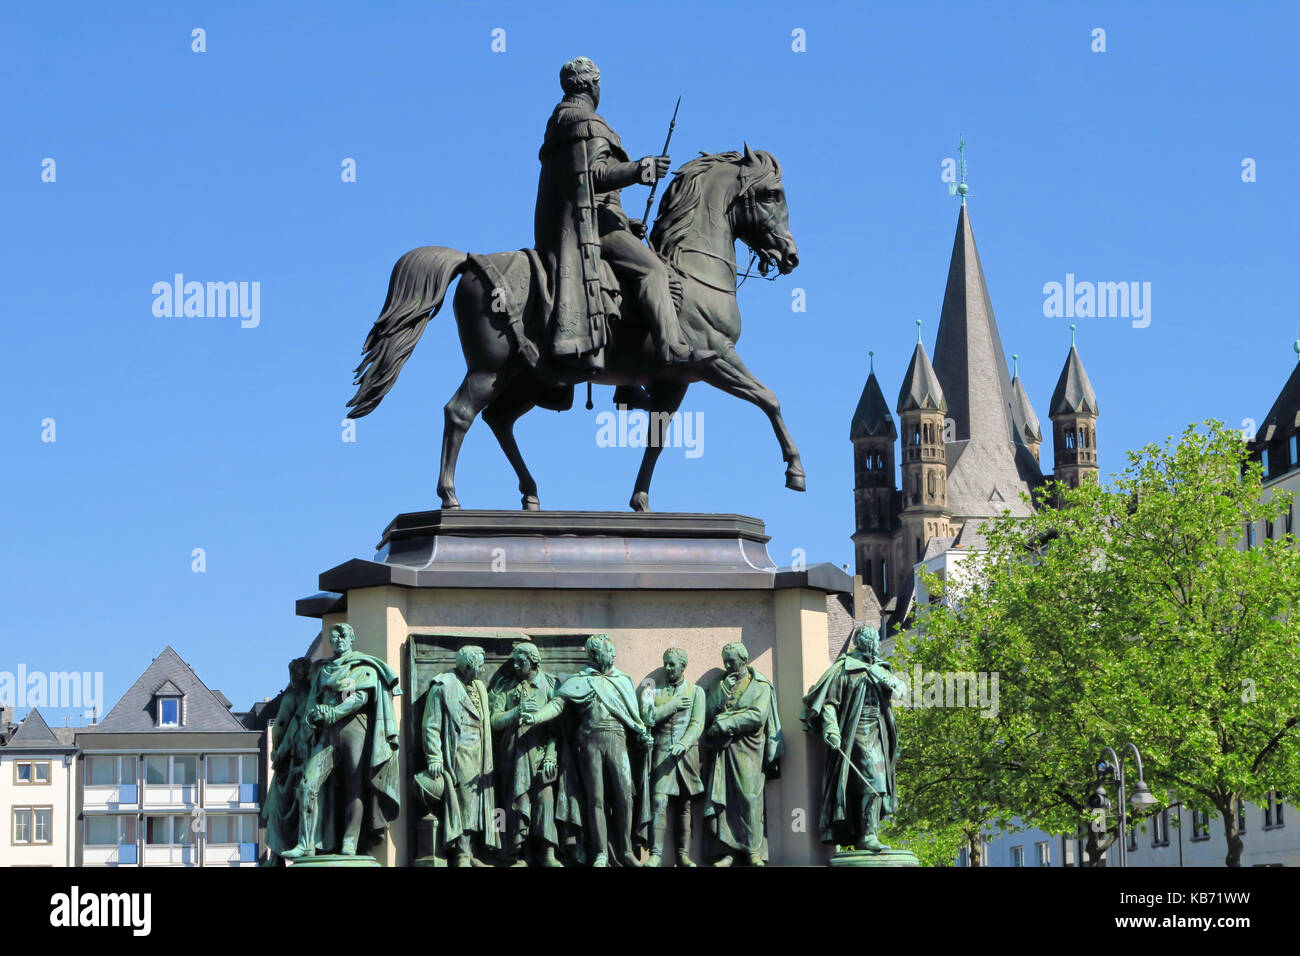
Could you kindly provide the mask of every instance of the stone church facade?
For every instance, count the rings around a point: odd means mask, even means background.
[[[885,628],[907,620],[915,597],[915,567],[943,555],[958,556],[983,547],[979,527],[986,519],[1005,514],[1024,517],[1032,508],[1020,496],[1041,487],[1050,476],[1070,485],[1098,475],[1097,434],[1098,402],[1076,347],[1071,346],[1048,407],[1053,434],[1053,470],[1045,473],[1040,458],[1043,432],[1017,370],[1009,369],[964,200],[959,215],[932,361],[919,335],[891,413],[873,365],[852,418],[850,436],[854,453],[855,569],[879,603]]]

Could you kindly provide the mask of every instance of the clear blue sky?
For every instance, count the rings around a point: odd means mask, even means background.
[[[1043,284],[1065,278],[1152,283],[1152,324],[1139,330],[1123,319],[1079,319],[1079,347],[1099,398],[1102,472],[1120,468],[1125,452],[1210,415],[1233,423],[1265,413],[1295,362],[1299,136],[1292,103],[1300,84],[1294,4],[797,4],[745,3],[568,4],[450,3],[6,4],[0,12],[0,197],[6,390],[0,523],[0,670],[103,670],[109,706],[167,643],[241,708],[278,690],[315,628],[292,612],[323,570],[370,551],[394,513],[432,508],[444,404],[461,378],[462,360],[448,313],[431,324],[395,389],[349,445],[339,439],[352,371],[398,255],[424,243],[488,252],[530,244],[540,134],[558,95],[557,68],[572,55],[591,55],[603,70],[602,110],[635,156],[658,151],[675,97],[683,95],[672,158],[751,145],[779,156],[802,265],[792,276],[741,290],[745,332],[737,350],[779,397],[808,469],[808,493],[790,493],[769,424],[755,408],[695,385],[683,408],[705,413],[703,457],[664,453],[652,493],[655,510],[740,512],[766,520],[778,564],[802,547],[811,561],[852,562],[852,477],[848,427],[873,348],[885,395],[894,400],[920,317],[932,348],[958,207],[940,180],[941,164],[967,136],[973,225],[1008,354],[1015,352],[1040,418],[1068,350],[1068,320],[1043,317]],[[597,447],[595,413],[581,409],[532,413],[517,430],[548,509],[625,509],[640,451]],[[178,272],[196,280],[261,282],[260,327],[244,330],[235,319],[155,318],[151,287]],[[465,507],[517,507],[514,477],[482,422],[467,438],[457,485]],[[191,549],[206,549],[207,572],[191,573]],[[356,159],[358,182],[340,181],[343,158]],[[806,289],[807,313],[790,311],[792,289]],[[1257,160],[1258,182],[1242,183],[1243,158]],[[190,52],[194,27],[206,29],[206,53]],[[44,418],[56,420],[56,443],[40,441]],[[1095,27],[1106,29],[1106,53],[1091,52]],[[807,52],[791,51],[793,29],[806,30]],[[45,157],[57,161],[55,183],[40,180]],[[505,29],[506,52],[490,49],[496,27]]]

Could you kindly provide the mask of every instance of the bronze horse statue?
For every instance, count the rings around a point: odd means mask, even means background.
[[[515,420],[536,406],[564,411],[572,406],[574,384],[585,382],[644,388],[637,406],[650,412],[651,430],[630,503],[636,511],[649,511],[649,485],[663,443],[657,437],[693,382],[704,382],[758,406],[770,419],[786,465],[786,487],[804,492],[805,476],[798,451],[784,422],[777,397],[752,374],[734,350],[742,328],[736,293],[736,239],[749,246],[764,276],[774,264],[783,276],[798,266],[797,248],[788,226],[788,212],[779,163],[769,152],[745,150],[703,155],[681,166],[662,198],[650,240],[681,284],[680,326],[689,346],[716,351],[718,359],[702,367],[664,366],[656,356],[633,296],[621,296],[620,314],[609,322],[602,367],[582,369],[549,360],[546,310],[535,303],[540,296],[536,257],[530,249],[487,257],[489,269],[532,276],[526,307],[516,311],[515,322],[497,300],[502,290],[477,263],[485,260],[451,248],[425,245],[401,256],[393,270],[384,308],[366,338],[355,380],[358,390],[348,405],[350,417],[359,418],[371,412],[389,391],[429,320],[438,313],[452,280],[463,275],[452,303],[468,372],[446,407],[438,492],[444,509],[460,508],[454,485],[456,464],[463,437],[481,412],[517,474],[524,510],[540,509],[536,483],[526,467],[512,432]]]

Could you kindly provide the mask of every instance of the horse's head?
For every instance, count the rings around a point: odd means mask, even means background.
[[[734,196],[730,199],[727,212],[734,234],[758,256],[760,273],[766,275],[774,263],[781,274],[789,274],[798,264],[797,246],[789,228],[788,211],[779,162],[769,152],[753,150],[745,143],[744,152],[737,161],[739,172]]]
[[[769,152],[751,150],[747,144],[743,152],[706,153],[682,166],[663,197],[651,239],[656,248],[674,260],[678,250],[705,242],[729,245],[739,238],[759,257],[759,269],[765,276],[774,264],[782,275],[790,273],[798,264],[797,246],[789,229],[788,212],[779,163]],[[717,235],[708,240],[709,225],[720,226],[725,219],[730,235]]]

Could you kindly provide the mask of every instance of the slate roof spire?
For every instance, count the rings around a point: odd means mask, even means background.
[[[921,340],[921,321],[917,320],[918,340],[902,383],[896,408],[900,414],[913,409],[936,409],[944,412],[948,409],[943,388]]]
[[[1004,350],[970,223],[967,205],[960,207],[936,341],[933,367],[947,402],[953,440],[947,444],[950,507],[954,520],[993,516],[1008,510],[1019,517],[1031,511],[1018,496],[1042,483],[1043,475],[1022,435],[1017,434],[1017,415]]]
[[[884,437],[894,441],[897,437],[897,429],[874,372],[874,352],[869,352],[871,363],[870,372],[852,419],[850,436],[851,440],[874,437]]]
[[[1019,438],[1027,444],[1043,441],[1040,423],[1034,411],[1022,381],[1018,374],[1018,355],[1013,355],[1012,398],[1013,421]]]
[[[1074,327],[1073,323],[1070,327],[1072,334],[1072,345],[1052,396],[1048,415],[1054,417],[1064,414],[1082,414],[1095,416],[1099,414],[1098,402],[1074,342]]]

